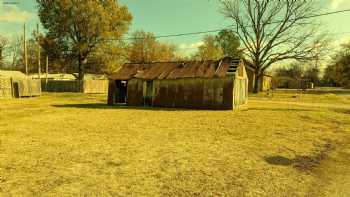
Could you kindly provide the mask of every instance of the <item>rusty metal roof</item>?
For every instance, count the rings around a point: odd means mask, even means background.
[[[180,62],[161,62],[145,63],[141,64],[133,63],[124,64],[118,71],[111,75],[110,79],[119,80],[128,80],[132,78],[137,78],[149,80],[158,79],[170,79],[189,78],[193,78],[197,77],[202,78],[221,78],[226,76],[227,72],[231,66],[237,67],[239,60],[229,58],[225,58],[221,60],[194,61]]]

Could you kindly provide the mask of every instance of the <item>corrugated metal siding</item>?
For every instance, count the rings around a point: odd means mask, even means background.
[[[19,97],[36,96],[40,96],[41,94],[41,80],[35,79],[13,79],[13,83],[18,83],[19,91]]]
[[[18,79],[4,78],[0,78],[0,98],[11,98],[15,95],[12,94],[16,94],[20,97],[35,96],[40,96],[41,94],[41,84],[40,80],[23,78]],[[14,84],[18,84],[18,93],[14,93],[13,90]]]
[[[12,98],[12,88],[11,79],[9,78],[0,78],[0,98]]]

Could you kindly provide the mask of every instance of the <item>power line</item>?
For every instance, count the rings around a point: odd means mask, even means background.
[[[196,35],[210,33],[218,32],[223,30],[227,30],[229,28],[220,28],[222,29],[217,29],[204,31],[192,32],[187,33],[171,34],[165,35],[155,36],[153,37],[157,39],[159,38],[178,37],[185,36]],[[309,19],[310,18],[314,18],[324,16],[332,15],[341,13],[350,12],[350,9],[343,9],[345,10],[340,10],[331,12],[327,12],[319,14],[312,15],[304,17],[305,18]],[[128,37],[130,38],[112,39],[109,40],[131,40],[146,39],[144,38],[134,38]],[[273,24],[282,22],[281,21],[281,20],[279,21],[274,21],[267,24]],[[235,25],[231,25],[227,27],[232,27]]]

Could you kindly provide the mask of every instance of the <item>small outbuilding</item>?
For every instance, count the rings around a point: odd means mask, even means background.
[[[108,104],[113,105],[119,103],[125,103],[126,105],[137,106],[171,107],[178,108],[215,109],[233,109],[247,103],[248,95],[248,79],[243,61],[238,59],[225,58],[221,60],[176,62],[164,62],[144,63],[140,64],[134,63],[125,64],[115,73],[110,76],[108,94]]]
[[[273,76],[269,74],[265,73],[263,73],[258,82],[258,87],[259,91],[265,92],[273,89],[274,82],[273,80]],[[253,92],[254,88],[255,78],[255,73],[254,69],[249,63],[245,63],[247,74],[249,81],[248,86],[248,90],[249,92]]]
[[[26,77],[26,75],[19,71],[10,71],[0,70],[0,98],[14,98],[36,96],[40,96],[41,94],[41,84],[40,80],[33,79]]]

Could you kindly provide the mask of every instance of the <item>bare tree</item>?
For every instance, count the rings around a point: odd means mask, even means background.
[[[0,67],[3,67],[4,63],[5,55],[5,50],[7,49],[8,45],[8,40],[5,38],[0,36]]]
[[[265,70],[275,63],[287,59],[292,59],[304,61],[313,60],[318,54],[315,55],[315,45],[319,49],[322,37],[317,37],[318,29],[318,25],[313,17],[309,17],[315,14],[315,0],[219,0],[222,5],[222,12],[224,16],[232,20],[233,24],[233,30],[239,37],[246,49],[244,53],[246,57],[250,60],[255,71],[254,93],[259,92],[258,81],[263,74]]]
[[[18,60],[22,52],[22,46],[23,38],[19,37],[21,36],[17,36],[13,38],[14,39],[10,42],[10,46],[11,62],[11,66],[13,70],[17,65],[18,67]]]

